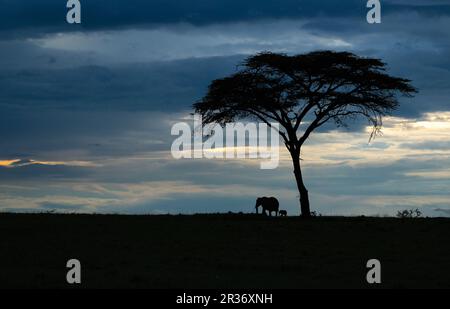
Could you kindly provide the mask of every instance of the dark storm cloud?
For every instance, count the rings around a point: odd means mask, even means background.
[[[65,18],[67,10],[65,6],[66,1],[56,0],[30,1],[22,0],[0,0],[0,17],[3,36],[12,37],[16,35],[26,35],[31,36],[58,31],[97,30],[124,28],[130,28],[147,25],[187,22],[200,25],[204,24],[230,22],[266,18],[291,18],[319,15],[353,15],[361,13],[365,8],[365,4],[358,0],[341,1],[337,6],[335,0],[317,1],[286,0],[282,1],[260,0],[225,0],[203,1],[181,0],[108,0],[82,1],[82,26],[67,25]]]
[[[35,109],[106,110],[156,110],[169,111],[189,109],[193,102],[202,96],[211,80],[233,71],[241,57],[198,59],[179,61],[130,65],[118,67],[88,66],[53,70],[49,69],[39,69],[0,71],[0,106],[6,107],[10,106]]]
[[[280,23],[278,31],[265,38],[263,34],[274,28],[274,24],[244,24],[233,28],[223,25],[214,31],[200,27],[192,29],[189,25],[160,29],[161,34],[125,33],[117,32],[106,39],[104,33],[89,39],[72,37],[56,43],[50,39],[40,43],[25,41],[0,41],[0,105],[4,108],[11,107],[44,109],[95,110],[150,110],[173,111],[188,110],[193,103],[204,94],[207,86],[212,79],[224,76],[233,71],[244,56],[236,56],[241,52],[253,53],[259,50],[283,50],[292,53],[325,48],[317,41],[329,41],[336,37],[345,40],[348,45],[338,46],[338,50],[350,50],[365,56],[379,57],[386,61],[392,74],[412,79],[413,83],[420,91],[415,100],[402,100],[401,108],[395,115],[407,117],[417,117],[424,112],[448,109],[450,90],[450,63],[447,56],[450,51],[448,44],[450,23],[448,19],[430,19],[416,13],[422,10],[434,10],[443,14],[447,1],[393,1],[383,2],[383,24],[374,26],[365,23],[365,1],[301,1],[277,1],[239,2],[229,1],[226,9],[219,9],[224,1],[211,1],[199,2],[183,1],[176,4],[160,1],[109,1],[95,1],[83,3],[83,14],[91,14],[96,10],[105,9],[93,25],[83,25],[82,31],[105,29],[111,26],[108,16],[120,8],[120,13],[115,19],[119,28],[126,25],[129,29],[144,22],[146,7],[154,6],[149,16],[160,9],[159,23],[178,23],[182,14],[196,16],[197,24],[204,26],[208,23],[247,20],[250,8],[260,12],[258,19],[269,17],[286,18],[306,18],[308,24]],[[46,22],[45,15],[53,16],[55,11],[43,9],[43,17],[27,19],[10,17],[28,13],[21,1],[3,1],[13,13],[5,17],[4,27],[10,27],[11,33],[18,29],[26,28],[27,21],[51,28],[56,22]],[[303,38],[306,34],[320,34],[312,38],[309,47],[301,41],[295,44],[296,37]],[[43,1],[33,14],[40,16],[41,8],[53,7],[56,1]],[[139,46],[137,53],[131,46],[137,42],[126,38],[131,35],[148,42]],[[213,14],[187,14],[191,9],[201,12],[211,10],[226,19],[215,18]],[[191,45],[184,41],[182,46],[177,44],[180,37],[191,38],[200,43]],[[225,35],[228,40],[208,45],[207,41]],[[71,39],[80,39],[81,48],[64,46],[71,43]],[[249,8],[239,11],[226,11],[234,5]],[[284,41],[273,42],[278,36],[290,34]],[[227,56],[210,58],[211,54],[220,54],[224,51]],[[366,123],[358,122],[351,129],[359,129]],[[198,58],[173,61],[172,57]],[[44,46],[49,41],[55,45]],[[146,53],[155,57],[145,58]],[[37,3],[27,4],[33,8]],[[89,50],[89,44],[96,45]],[[238,44],[233,41],[245,41]],[[301,10],[292,9],[298,6]],[[89,32],[84,32],[88,38]]]
[[[326,0],[319,1],[313,0],[286,0],[282,1],[262,0],[220,0],[204,1],[182,0],[108,0],[82,1],[82,26],[68,25],[65,20],[66,11],[66,1],[58,0],[29,1],[25,0],[0,0],[1,37],[8,38],[20,36],[37,36],[49,33],[61,31],[98,30],[141,27],[150,25],[176,23],[185,22],[198,25],[272,18],[291,18],[325,16],[364,16],[366,11],[366,0],[348,0],[344,1]],[[440,15],[450,15],[450,3],[446,1],[401,1],[391,0],[382,2],[384,12],[388,13],[394,11],[412,11],[425,14]]]
[[[178,119],[159,113],[132,112],[118,111],[64,111],[19,109],[15,108],[0,114],[0,158],[20,159],[27,158],[54,161],[65,161],[68,155],[72,160],[88,161],[95,158],[127,156],[131,154],[138,154],[143,152],[165,150],[169,149],[167,142],[171,137],[168,121]]]

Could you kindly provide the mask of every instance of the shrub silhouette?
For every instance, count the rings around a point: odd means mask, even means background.
[[[418,218],[422,217],[422,212],[417,208],[418,209],[410,210],[406,210],[398,211],[396,217],[399,218],[403,219],[408,218]]]

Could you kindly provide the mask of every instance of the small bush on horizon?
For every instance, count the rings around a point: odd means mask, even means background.
[[[418,209],[410,210],[404,210],[398,211],[396,217],[399,218],[403,219],[408,218],[418,218],[422,217],[422,212],[417,208]]]
[[[311,214],[312,217],[321,217],[322,215],[322,214],[315,211],[312,211]]]

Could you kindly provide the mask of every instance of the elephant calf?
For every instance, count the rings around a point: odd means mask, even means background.
[[[283,217],[287,216],[287,211],[285,210],[279,210],[279,215],[281,216],[285,216]]]

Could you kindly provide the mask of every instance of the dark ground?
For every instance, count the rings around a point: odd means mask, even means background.
[[[272,219],[254,215],[139,216],[27,214],[0,214],[0,288],[21,287],[73,287],[66,283],[66,261],[72,258],[80,259],[82,266],[82,287],[179,288],[264,288],[371,287],[366,282],[366,261],[372,258],[380,259],[382,266],[382,283],[379,287],[409,288],[424,287],[450,288],[450,219],[411,219],[322,217],[306,220],[294,217]]]

